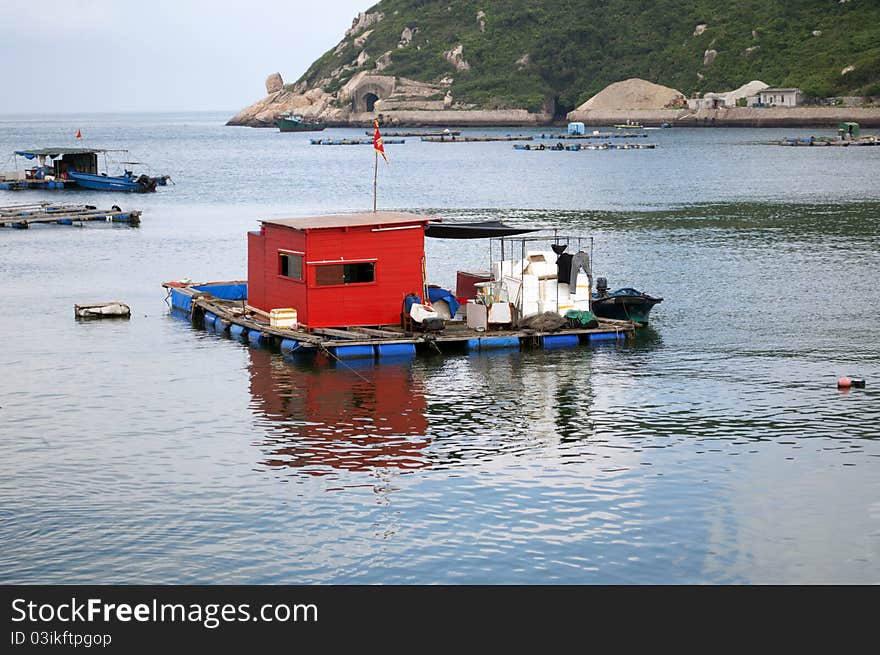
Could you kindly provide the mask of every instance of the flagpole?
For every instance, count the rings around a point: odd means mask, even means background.
[[[378,160],[378,151],[374,150],[374,189],[373,187],[374,195],[374,203],[373,212],[376,213],[377,209],[377,182]]]

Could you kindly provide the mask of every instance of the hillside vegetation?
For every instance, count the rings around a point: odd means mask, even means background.
[[[756,78],[774,86],[798,86],[811,96],[880,96],[880,2],[876,0],[542,0],[477,1],[473,0],[383,0],[366,11],[383,14],[380,21],[355,31],[314,63],[298,82],[300,88],[330,83],[332,93],[360,70],[375,70],[377,58],[390,51],[390,61],[381,72],[433,83],[452,77],[451,92],[457,103],[468,103],[483,108],[526,108],[536,112],[549,100],[556,100],[557,112],[573,109],[610,83],[636,76],[678,89],[686,93],[729,90]],[[459,45],[468,69],[445,54]],[[400,43],[405,27],[414,32],[409,43]],[[355,63],[363,52],[370,56],[359,65]],[[357,46],[355,38],[372,30]]]

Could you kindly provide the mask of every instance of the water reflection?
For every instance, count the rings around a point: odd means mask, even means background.
[[[333,470],[372,471],[379,469],[419,469],[431,465],[424,451],[431,441],[427,436],[426,402],[422,382],[413,378],[410,361],[352,368],[345,366],[334,368],[306,363],[292,363],[275,354],[259,349],[249,349],[249,381],[252,400],[250,405],[265,436],[259,444],[267,455],[261,465],[276,469],[288,467],[299,469],[312,475],[325,475]]]

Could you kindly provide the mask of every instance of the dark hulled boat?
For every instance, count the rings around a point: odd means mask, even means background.
[[[275,124],[281,132],[323,131],[327,124],[307,119],[300,115],[296,114],[286,114],[275,117]]]
[[[606,278],[599,277],[596,282],[596,290],[592,295],[591,309],[597,317],[632,321],[640,325],[647,325],[649,320],[649,314],[654,305],[662,302],[663,298],[651,296],[632,288],[623,288],[609,293]]]

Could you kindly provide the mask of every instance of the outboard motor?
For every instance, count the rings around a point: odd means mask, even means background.
[[[155,191],[157,186],[156,181],[152,178],[146,175],[142,174],[135,181],[139,187],[139,190],[143,192],[151,192]]]
[[[608,289],[608,285],[606,277],[598,277],[596,281],[596,289],[599,297],[603,297],[607,296]]]
[[[424,332],[441,332],[445,327],[445,320],[441,317],[430,317],[422,320],[420,326]]]

